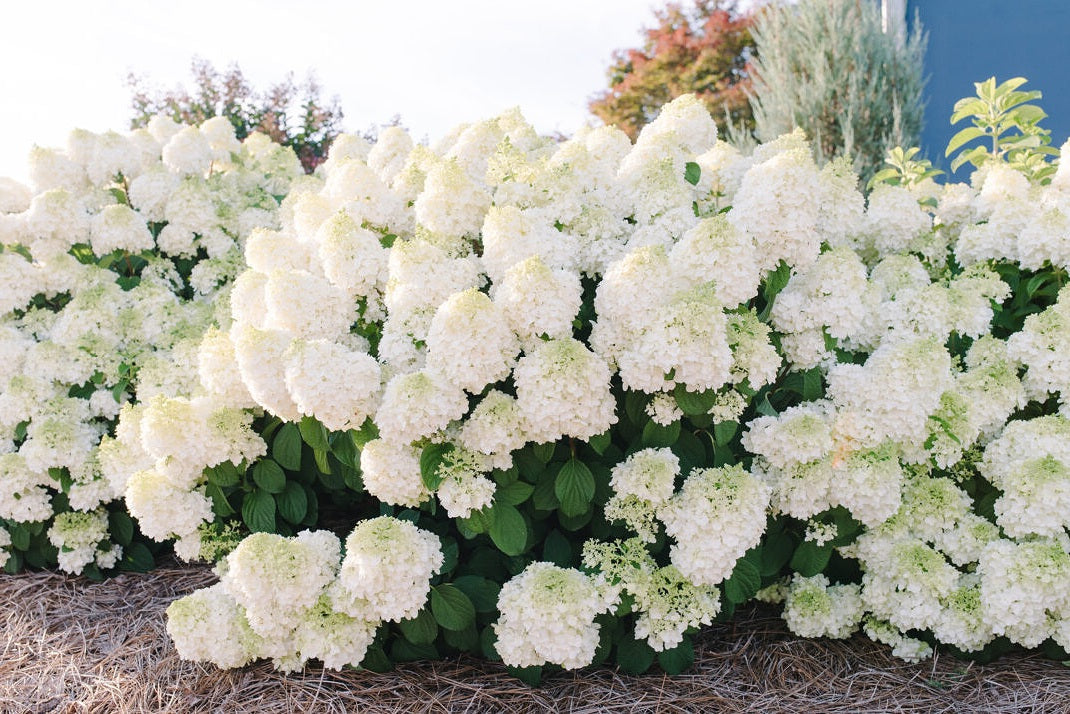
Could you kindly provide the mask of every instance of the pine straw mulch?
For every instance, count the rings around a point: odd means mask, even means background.
[[[99,584],[51,573],[0,577],[0,711],[13,714],[55,712],[266,712],[543,712],[877,712],[1065,712],[1070,710],[1070,669],[1057,662],[1026,655],[1009,656],[992,665],[970,664],[943,654],[916,666],[892,658],[887,649],[858,636],[848,641],[802,640],[792,637],[774,610],[752,606],[740,612],[733,623],[713,626],[696,639],[696,666],[675,678],[656,673],[638,677],[623,675],[608,667],[548,675],[540,689],[527,688],[497,665],[472,659],[401,665],[387,675],[361,671],[332,672],[313,666],[300,675],[279,676],[267,662],[231,672],[179,660],[166,635],[164,609],[175,598],[215,581],[208,568],[169,566],[145,575],[127,574]]]

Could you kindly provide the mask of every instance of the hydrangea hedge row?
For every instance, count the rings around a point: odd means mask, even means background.
[[[223,120],[184,128],[160,120],[132,135],[75,133],[66,152],[38,150],[32,158],[34,192],[10,186],[0,204],[0,330],[0,537],[9,570],[50,564],[95,576],[114,567],[145,568],[167,540],[182,558],[218,561],[219,583],[171,604],[168,627],[180,655],[233,668],[263,657],[290,671],[309,661],[371,668],[465,651],[500,660],[530,682],[547,666],[574,668],[610,660],[630,672],[688,667],[693,632],[753,598],[782,603],[788,627],[804,637],[845,637],[860,629],[908,660],[925,657],[936,643],[983,658],[1020,645],[1064,657],[1070,635],[1070,423],[1062,413],[1062,391],[1070,387],[1070,295],[1061,292],[1070,258],[1070,169],[1027,175],[1005,162],[987,162],[968,184],[937,185],[922,172],[892,171],[864,197],[847,160],[816,167],[803,135],[786,135],[744,156],[716,139],[715,123],[693,97],[669,103],[633,144],[616,128],[587,129],[562,144],[539,137],[516,111],[459,129],[432,146],[417,145],[399,128],[386,129],[375,144],[344,136],[314,176],[302,177],[292,153],[254,136],[239,145]]]

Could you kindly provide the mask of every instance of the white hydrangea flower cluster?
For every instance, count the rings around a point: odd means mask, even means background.
[[[57,514],[48,532],[49,541],[59,550],[58,559],[60,569],[70,573],[79,573],[91,563],[102,569],[113,568],[122,555],[122,548],[109,539],[108,515],[106,511],[99,510],[91,512],[83,512],[73,511]]]
[[[612,609],[618,601],[618,588],[609,585],[602,579],[589,576],[578,570],[564,568],[545,562],[534,562],[502,586],[497,604],[500,617],[493,627],[497,638],[495,649],[508,666],[523,667],[554,663],[566,669],[576,669],[591,663],[599,642],[598,626],[594,617]]]
[[[1056,303],[1038,314],[1028,316],[1022,329],[1007,340],[1008,356],[1026,367],[1023,383],[1030,398],[1042,401],[1049,394],[1058,394],[1064,407],[1068,400],[1064,394],[1070,392],[1070,361],[1067,350],[1070,346],[1070,291],[1063,287]]]
[[[963,211],[967,217],[953,247],[957,261],[964,266],[988,260],[1003,260],[1016,262],[1028,270],[1037,270],[1046,264],[1064,269],[1070,265],[1070,205],[1064,185],[1054,179],[1049,185],[1032,185],[1023,174],[1003,163],[993,163],[974,179],[975,185],[980,180],[980,189],[963,198]]]
[[[851,584],[831,585],[829,579],[823,574],[805,578],[795,573],[787,591],[783,613],[783,618],[792,632],[803,637],[827,637],[841,639],[848,637],[858,629],[863,613],[863,604],[858,585]]]
[[[138,520],[142,531],[151,538],[162,541],[172,537],[190,541],[180,554],[195,557],[199,549],[194,546],[200,524],[214,520],[211,502],[205,494],[205,469],[228,461],[235,466],[251,463],[267,452],[267,444],[250,428],[254,416],[246,411],[220,405],[213,397],[201,395],[192,399],[158,397],[123,414],[124,429],[105,451],[104,461],[113,483],[122,485],[128,509]],[[140,469],[131,473],[125,471],[130,465]]]
[[[678,457],[666,448],[648,448],[636,452],[612,469],[610,484],[615,494],[605,503],[604,510],[606,520],[621,520],[645,542],[654,542],[657,535],[656,513],[672,496],[675,486],[675,480],[681,471]]]
[[[172,603],[168,608],[168,632],[182,658],[211,662],[222,668],[238,667],[260,658],[272,658],[277,669],[296,672],[310,659],[319,659],[331,669],[360,665],[382,621],[413,617],[428,598],[430,577],[443,563],[438,538],[408,522],[383,517],[361,522],[347,538],[344,559],[338,538],[328,531],[304,531],[292,538],[259,532],[244,539],[217,567],[221,582]]]
[[[729,467],[692,470],[681,488],[657,513],[668,535],[675,540],[671,550],[671,562],[689,580],[697,586],[716,586],[730,575],[737,561],[749,549],[757,544],[765,530],[765,516],[771,493],[769,486],[738,465]]]
[[[58,549],[61,567],[77,572],[88,563],[111,568],[120,549],[89,555],[87,539],[99,529],[99,507],[122,495],[132,470],[117,475],[117,449],[111,446],[98,455],[98,444],[108,442],[123,403],[135,394],[144,401],[156,394],[189,399],[200,391],[194,359],[197,340],[215,317],[213,303],[236,273],[243,237],[253,225],[274,225],[278,194],[284,194],[301,169],[293,152],[256,135],[240,143],[226,119],[211,120],[200,127],[184,127],[157,117],[148,128],[126,134],[73,131],[64,150],[35,148],[30,157],[31,188],[0,212],[2,243],[14,249],[0,254],[0,354],[6,358],[0,373],[0,434],[13,442],[12,478],[0,479],[0,501],[20,493],[21,505],[6,512],[14,522],[47,521],[54,515],[47,501],[52,492],[66,491],[72,512],[59,514],[51,533],[66,544]],[[193,301],[174,261],[189,258],[197,264],[188,281],[198,287]],[[209,519],[203,500],[184,504]],[[179,513],[182,507],[170,502],[164,508]],[[176,469],[183,453],[169,456]],[[154,488],[139,489],[144,497]]]
[[[1001,493],[994,506],[998,524],[1012,539],[1033,536],[1062,537],[1070,525],[1070,420],[1058,415],[1009,422],[998,437],[987,445],[978,470]]]
[[[659,567],[639,537],[622,541],[602,542],[595,540],[586,541],[583,548],[584,565],[595,570],[633,599],[632,611],[639,613],[635,626],[635,637],[645,639],[655,652],[670,649],[679,644],[687,630],[710,624],[721,608],[718,588],[695,585],[673,565]]]

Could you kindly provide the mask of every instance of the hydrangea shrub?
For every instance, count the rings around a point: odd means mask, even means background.
[[[151,569],[156,545],[144,537],[166,539],[170,534],[135,525],[126,505],[126,469],[136,464],[117,461],[116,442],[129,437],[129,426],[119,426],[119,414],[140,402],[155,404],[153,415],[134,438],[143,438],[148,452],[172,460],[174,472],[172,510],[177,518],[206,514],[188,489],[203,468],[185,460],[187,452],[207,451],[210,458],[254,459],[264,452],[248,426],[254,417],[240,408],[226,412],[204,399],[180,405],[175,399],[199,391],[198,350],[206,329],[217,322],[216,313],[225,310],[229,284],[245,266],[244,238],[253,228],[277,226],[279,202],[302,171],[293,153],[256,134],[239,143],[226,119],[213,119],[198,127],[183,127],[163,117],[130,134],[72,132],[66,150],[35,148],[28,159],[33,189],[10,182],[4,185],[0,217],[0,524],[5,544],[0,556],[8,571],[57,564],[65,571],[97,577],[112,568]],[[236,429],[236,441],[221,443],[227,429]],[[134,492],[128,502],[138,504],[142,492]],[[200,419],[203,428],[185,428]]]
[[[882,181],[865,197],[845,160],[818,169],[802,134],[785,135],[744,157],[717,142],[715,125],[697,99],[685,97],[668,104],[634,144],[614,128],[588,129],[561,144],[539,137],[517,112],[461,128],[432,146],[416,145],[400,128],[387,129],[375,144],[343,136],[314,176],[293,182],[269,222],[238,231],[233,269],[212,294],[187,298],[207,315],[189,329],[189,348],[159,348],[157,371],[140,368],[135,401],[123,406],[97,449],[102,477],[149,538],[174,541],[181,558],[218,561],[219,583],[171,605],[168,628],[182,656],[232,668],[263,657],[289,671],[315,659],[330,667],[388,668],[392,662],[470,652],[500,661],[530,682],[546,667],[575,668],[611,660],[628,672],[685,670],[693,658],[691,635],[751,599],[782,603],[789,628],[803,636],[846,637],[860,630],[908,660],[923,657],[938,643],[984,658],[1016,645],[1059,653],[1070,644],[1067,421],[1061,392],[1070,384],[1068,298],[1062,291],[1070,256],[1070,175],[1059,166],[1040,180],[997,160],[984,165],[969,184],[939,185],[923,174]],[[1,482],[8,489],[60,489],[39,470],[40,450],[28,428],[12,435]],[[47,514],[68,563],[84,562],[100,519]],[[183,128],[161,160],[211,182],[197,139]],[[13,334],[36,321],[16,307],[8,319]],[[28,378],[14,368],[4,398]]]

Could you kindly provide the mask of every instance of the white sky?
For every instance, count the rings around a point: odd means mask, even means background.
[[[25,158],[32,145],[64,146],[68,132],[75,127],[96,131],[127,130],[131,111],[125,76],[131,71],[149,78],[156,87],[191,86],[190,63],[195,54],[223,69],[236,61],[256,89],[263,89],[292,71],[299,81],[312,69],[327,96],[337,94],[345,114],[345,129],[357,131],[398,114],[415,138],[437,138],[458,123],[490,117],[516,105],[539,131],[573,132],[588,119],[587,100],[607,84],[606,73],[613,50],[641,45],[641,29],[653,24],[653,10],[665,0],[307,0],[170,0],[124,0],[69,2],[4,0],[0,48],[0,174],[26,180]]]

